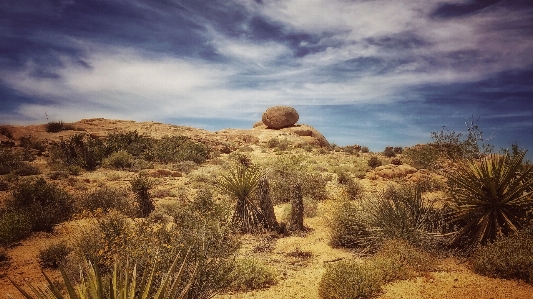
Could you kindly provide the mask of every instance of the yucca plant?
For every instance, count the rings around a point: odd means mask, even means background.
[[[522,161],[526,152],[519,152],[513,155],[498,155],[492,154],[477,161],[471,162],[454,172],[447,174],[450,195],[452,196],[453,211],[449,220],[453,223],[459,225],[459,229],[451,243],[454,247],[462,247],[466,249],[472,249],[478,245],[482,245],[495,240],[499,237],[515,233],[529,222],[528,218],[533,208],[533,165],[523,165]]]
[[[219,188],[225,193],[237,199],[236,207],[232,219],[233,225],[243,233],[253,232],[262,229],[265,225],[265,221],[261,212],[251,200],[250,197],[257,187],[262,174],[259,169],[251,165],[247,165],[240,163],[236,163],[229,172],[221,176],[218,182]]]
[[[180,255],[176,256],[173,263],[160,283],[159,287],[154,287],[154,278],[156,266],[153,264],[151,268],[147,268],[140,279],[140,284],[138,285],[136,265],[132,270],[127,262],[126,265],[116,262],[114,268],[111,278],[107,282],[102,276],[98,268],[89,262],[85,262],[84,275],[80,284],[76,285],[69,279],[63,268],[60,269],[68,294],[67,298],[74,299],[101,299],[108,298],[104,293],[104,284],[109,283],[109,298],[114,299],[141,299],[152,298],[156,299],[169,298],[185,298],[194,282],[194,278],[198,268],[198,262],[189,270],[192,271],[191,277],[184,287],[181,281],[182,274],[185,269],[189,252],[188,251],[179,267]],[[47,287],[43,288],[36,287],[29,283],[27,285],[31,291],[32,295],[24,290],[23,288],[8,277],[9,280],[26,299],[61,299],[65,298],[44,272],[42,272],[48,285]],[[7,294],[8,298],[13,298],[11,295]]]

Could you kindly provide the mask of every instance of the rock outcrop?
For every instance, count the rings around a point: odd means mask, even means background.
[[[280,129],[292,126],[297,122],[299,118],[299,114],[294,108],[287,106],[275,106],[269,108],[263,113],[262,117],[262,121],[268,128],[275,129]]]

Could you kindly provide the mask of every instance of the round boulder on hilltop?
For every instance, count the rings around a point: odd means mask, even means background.
[[[272,129],[280,129],[292,126],[298,121],[299,115],[295,109],[291,107],[287,106],[276,106],[269,108],[263,113],[262,118],[263,123],[268,127]]]

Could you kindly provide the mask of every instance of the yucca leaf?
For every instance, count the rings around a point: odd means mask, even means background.
[[[50,290],[57,299],[64,299],[64,298],[60,292],[55,286],[49,278],[44,272],[45,271],[41,271],[41,272],[48,284]]]
[[[33,299],[34,298],[30,295],[23,289],[17,284],[8,276],[7,277],[10,282],[25,298],[29,299]]]

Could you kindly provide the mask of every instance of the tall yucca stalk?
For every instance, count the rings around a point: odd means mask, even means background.
[[[468,163],[456,171],[447,175],[450,191],[453,201],[454,210],[451,214],[451,223],[460,223],[460,228],[452,241],[452,245],[469,249],[481,244],[493,241],[500,236],[515,233],[529,221],[527,218],[533,207],[532,189],[533,185],[533,166],[521,164],[526,152],[521,152],[511,156],[507,155],[503,156],[492,154],[478,161]]]
[[[257,187],[262,174],[256,167],[237,163],[229,172],[221,176],[218,182],[218,185],[222,191],[237,199],[236,207],[232,218],[232,222],[237,229],[244,233],[247,233],[262,229],[264,225],[264,218],[260,211],[250,199],[250,195],[255,191]]]
[[[84,275],[80,284],[76,285],[70,280],[64,270],[60,268],[61,273],[70,299],[101,299],[108,298],[104,295],[103,288],[103,284],[110,283],[110,299],[143,299],[152,298],[157,299],[170,298],[181,299],[186,297],[194,281],[195,275],[198,269],[198,262],[189,270],[192,271],[191,279],[183,287],[181,281],[182,274],[186,267],[188,254],[188,252],[179,266],[180,257],[178,254],[172,264],[163,278],[159,287],[155,288],[153,282],[156,266],[154,265],[146,270],[141,278],[140,285],[137,285],[137,273],[135,265],[132,270],[128,264],[124,265],[116,262],[112,276],[109,281],[104,281],[97,267],[86,261]],[[10,281],[26,299],[63,299],[65,298],[61,293],[54,285],[46,274],[42,272],[48,284],[46,288],[42,288],[36,287],[29,283],[27,284],[33,294],[31,295],[14,282],[8,277]],[[8,298],[13,298],[9,293]]]

